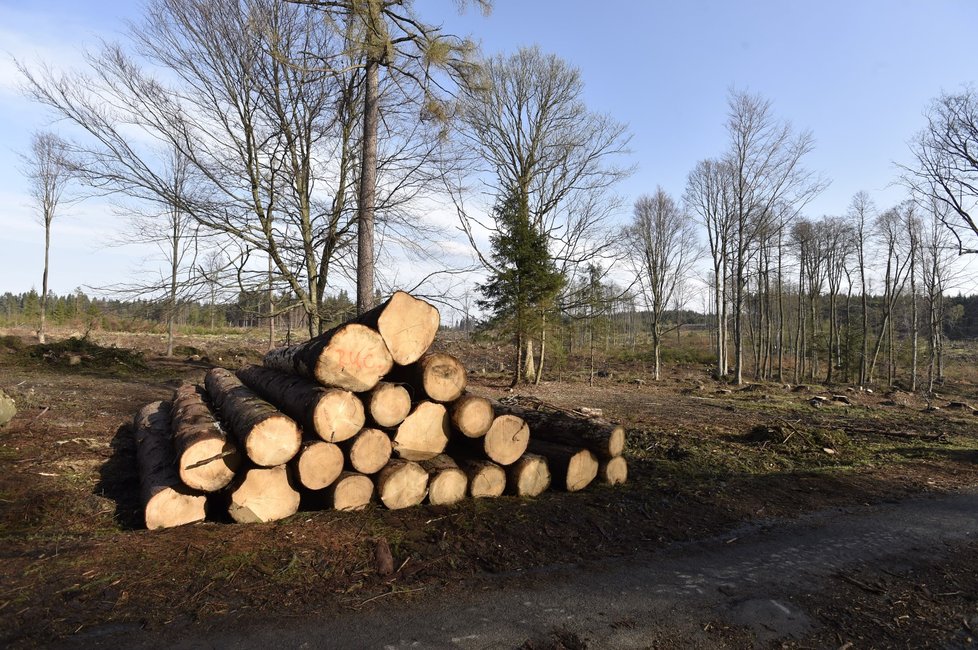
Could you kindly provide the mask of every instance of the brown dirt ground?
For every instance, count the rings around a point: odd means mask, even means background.
[[[702,366],[674,366],[660,384],[638,384],[626,370],[594,382],[548,383],[519,391],[562,406],[599,408],[628,427],[629,483],[619,488],[595,485],[578,494],[549,492],[537,499],[469,500],[452,509],[427,506],[393,512],[378,507],[359,513],[308,510],[279,523],[243,526],[218,521],[158,532],[141,530],[133,445],[128,424],[135,410],[148,401],[167,398],[180,380],[200,381],[210,362],[233,366],[258,358],[257,343],[217,338],[195,340],[178,360],[157,357],[159,337],[135,341],[113,334],[115,344],[143,346],[146,355],[125,348],[41,349],[15,337],[0,337],[0,387],[17,400],[19,415],[0,431],[0,644],[41,645],[95,627],[141,630],[239,617],[320,615],[334,608],[362,608],[383,597],[411,598],[485,575],[649,550],[678,541],[714,535],[750,519],[796,516],[820,508],[884,501],[978,484],[978,416],[963,409],[926,412],[922,398],[902,392],[883,394],[814,386],[798,391],[772,383],[737,389],[711,381]],[[845,583],[831,593],[810,596],[827,629],[826,644],[842,638],[880,639],[905,624],[873,608],[883,600],[880,593]],[[888,613],[897,599],[910,614],[960,627],[963,614],[954,609],[953,597],[917,589],[943,568],[921,559],[920,567],[858,577],[865,584],[893,583],[885,589]],[[510,395],[503,378],[484,369],[496,351],[477,346],[447,345],[473,368],[472,391],[495,397]],[[954,591],[978,590],[978,554],[962,552]],[[383,579],[373,570],[373,547],[379,537],[389,541],[398,570]],[[939,406],[951,400],[977,403],[972,386],[965,386],[932,401]],[[810,399],[844,394],[852,404],[829,400],[816,408]],[[729,630],[727,640],[738,646],[741,631]]]

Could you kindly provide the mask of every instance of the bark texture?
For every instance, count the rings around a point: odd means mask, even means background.
[[[172,431],[180,478],[184,484],[193,489],[211,493],[225,487],[231,482],[240,464],[240,456],[234,443],[229,440],[205,401],[203,392],[198,386],[183,384],[175,392],[172,404]]]
[[[623,427],[604,420],[551,409],[542,410],[507,404],[494,405],[498,411],[515,415],[521,418],[529,425],[533,438],[573,446],[585,447],[600,458],[607,459],[622,455],[625,444],[625,431]]]

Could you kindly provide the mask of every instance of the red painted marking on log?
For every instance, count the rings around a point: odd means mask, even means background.
[[[361,350],[339,350],[337,353],[337,363],[344,369],[350,367],[367,371],[381,369],[386,369],[387,365],[382,358],[378,360],[377,355]]]

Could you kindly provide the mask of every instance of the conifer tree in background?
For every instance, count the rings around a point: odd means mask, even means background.
[[[526,200],[518,192],[508,192],[497,204],[494,210],[497,229],[490,241],[493,266],[489,280],[479,288],[484,298],[478,301],[480,307],[490,312],[493,323],[512,334],[516,352],[514,373],[512,385],[518,384],[522,379],[524,343],[539,320],[535,315],[552,305],[564,282],[548,252],[546,235],[532,225]]]

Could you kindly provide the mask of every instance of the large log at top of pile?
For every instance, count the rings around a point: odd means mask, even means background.
[[[372,389],[361,396],[366,414],[375,426],[389,428],[400,424],[411,411],[411,398],[407,389],[403,385],[382,381]]]
[[[449,441],[449,428],[447,411],[444,405],[428,401],[422,401],[417,404],[414,409],[397,428],[392,440],[394,454],[400,458],[411,461],[419,461],[431,459],[444,451]]]
[[[237,371],[237,375],[242,382],[260,396],[275,406],[291,418],[302,425],[303,430],[310,434],[314,433],[327,442],[336,443],[351,438],[363,428],[365,420],[364,406],[360,399],[350,391],[338,388],[328,388],[300,376],[260,366],[249,366]]]
[[[255,523],[275,521],[290,516],[298,511],[300,500],[300,494],[291,484],[288,472],[284,465],[269,468],[253,467],[240,474],[233,484],[230,494],[231,501],[228,511],[233,520],[240,523]]]
[[[212,368],[205,377],[205,386],[223,422],[237,439],[248,457],[258,466],[271,467],[284,464],[296,455],[301,445],[301,432],[295,422],[241,383],[234,374],[224,368]]]
[[[498,411],[515,415],[527,422],[534,438],[571,446],[584,447],[590,450],[600,458],[607,459],[622,455],[625,444],[625,431],[623,427],[601,419],[582,416],[566,411],[540,405],[536,409],[508,403],[499,403],[495,405]]]
[[[586,487],[596,478],[599,467],[599,461],[589,449],[572,447],[538,439],[534,436],[528,447],[530,452],[541,455],[547,458],[554,485],[569,492],[577,491]]]
[[[445,353],[429,353],[411,365],[395,368],[389,376],[389,380],[406,384],[415,401],[426,399],[444,403],[451,402],[459,398],[464,392],[467,382],[466,370],[461,362],[453,356]]]
[[[397,291],[385,302],[357,317],[356,322],[367,326],[377,331],[383,339],[395,363],[402,365],[414,363],[428,350],[435,338],[439,325],[439,312],[434,306],[403,291]]]
[[[183,384],[175,392],[172,404],[171,427],[179,474],[184,484],[193,489],[208,492],[219,490],[231,482],[240,463],[240,456],[234,443],[229,440],[203,398],[202,389],[194,385]]]
[[[332,329],[319,336],[299,344],[277,348],[268,352],[263,359],[263,364],[267,367],[313,379],[326,386],[332,386],[355,392],[367,391],[374,387],[392,368],[393,360],[384,340],[376,330],[358,323],[347,323]]]
[[[142,500],[144,508],[146,527],[151,530],[176,526],[204,520],[206,496],[192,493],[181,481],[176,467],[171,435],[170,404],[158,401],[146,405],[136,414],[133,424]]]
[[[388,508],[392,510],[414,506],[420,504],[427,494],[428,474],[418,463],[393,458],[377,476],[376,481],[376,489],[381,502]]]

